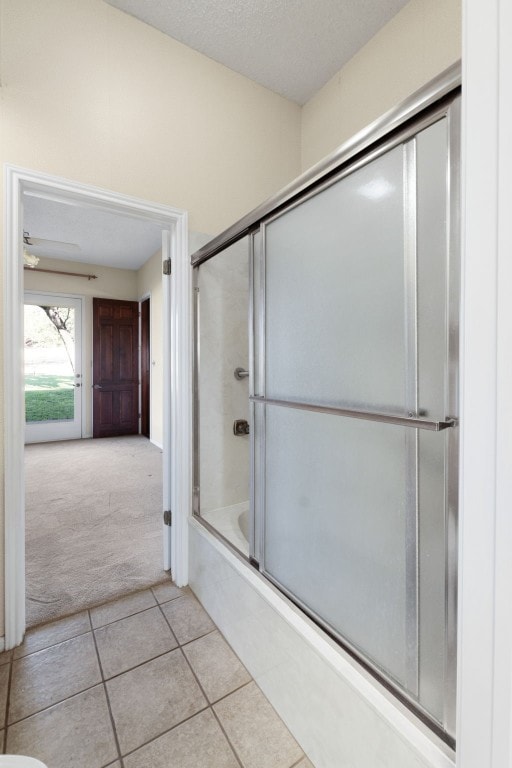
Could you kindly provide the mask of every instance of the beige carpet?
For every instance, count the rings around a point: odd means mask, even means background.
[[[25,451],[26,497],[26,591],[27,626],[32,626],[100,603],[169,578],[162,566],[162,452],[142,436],[131,436],[27,445]]]

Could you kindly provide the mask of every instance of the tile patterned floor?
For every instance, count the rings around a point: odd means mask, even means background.
[[[180,590],[169,582],[28,631],[22,647],[0,654],[0,740],[4,753],[25,754],[39,758],[51,768],[253,768],[313,768],[302,751],[190,590]]]

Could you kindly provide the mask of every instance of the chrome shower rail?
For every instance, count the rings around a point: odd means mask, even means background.
[[[252,402],[297,409],[370,421],[428,430],[430,431],[439,432],[457,425],[457,419],[448,418],[444,421],[433,421],[410,416],[400,416],[376,412],[371,412],[354,409],[348,409],[314,404],[302,402],[272,399],[256,396],[250,396]]]
[[[341,165],[351,160],[357,155],[421,112],[452,92],[461,85],[461,63],[456,62],[397,107],[390,110],[342,145],[331,154],[316,164],[279,192],[264,202],[191,255],[191,265],[196,267],[252,231],[259,222],[277,209],[314,186],[332,173],[340,169]]]

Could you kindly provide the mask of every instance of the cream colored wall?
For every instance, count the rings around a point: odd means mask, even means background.
[[[325,86],[304,105],[302,119],[302,170],[307,169],[371,122],[402,101],[461,57],[461,0],[411,0],[395,17],[372,38]]]
[[[92,437],[92,399],[91,395],[92,379],[92,297],[131,300],[138,300],[137,272],[130,270],[115,269],[97,265],[77,263],[53,259],[41,258],[39,268],[79,272],[98,275],[96,280],[44,273],[28,270],[24,271],[24,279],[25,290],[32,291],[83,296],[83,358],[84,364],[82,381],[85,392],[85,400],[84,437]]]
[[[290,102],[99,0],[0,0],[0,161],[99,186],[187,210],[192,228],[216,234],[295,177],[300,171],[300,107]],[[3,414],[0,408],[0,462],[3,467]],[[3,506],[0,502],[0,533],[3,529]],[[0,561],[0,595],[4,569]],[[0,399],[3,403],[3,384],[0,380]],[[3,632],[0,604],[0,637]]]
[[[162,288],[162,253],[158,250],[137,273],[137,291],[139,300],[150,295],[150,341],[151,351],[150,396],[150,440],[161,447],[163,440],[163,311]]]
[[[1,67],[3,114],[3,161],[96,185],[189,210],[191,229],[217,233],[296,176],[300,169],[300,107],[99,0],[1,0]]]

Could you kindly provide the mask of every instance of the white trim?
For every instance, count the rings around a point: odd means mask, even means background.
[[[187,559],[182,561],[183,552],[187,550],[187,519],[190,501],[190,467],[184,465],[190,454],[191,440],[189,378],[190,353],[189,330],[190,295],[183,288],[189,278],[187,243],[187,213],[181,210],[84,184],[6,164],[4,168],[5,190],[4,243],[4,380],[5,384],[4,407],[5,429],[4,437],[5,523],[5,644],[8,649],[22,642],[25,626],[25,597],[23,431],[22,381],[20,360],[23,296],[23,268],[21,256],[22,228],[22,193],[28,191],[38,196],[53,199],[65,199],[68,204],[74,200],[77,205],[107,209],[122,215],[136,216],[161,223],[162,227],[174,233],[171,243],[176,269],[171,284],[171,348],[170,367],[174,385],[170,388],[172,425],[171,436],[172,446],[180,445],[180,451],[171,451],[172,481],[171,494],[175,512],[175,544],[173,548],[173,565],[183,585],[188,581]],[[177,348],[185,339],[185,349]],[[181,287],[177,291],[175,284],[178,280]],[[173,400],[177,397],[182,398],[179,404]]]
[[[509,768],[512,763],[512,478],[512,409],[510,404],[512,389],[512,213],[512,108],[510,98],[512,90],[512,11],[510,0],[463,0],[463,266],[461,373],[461,504],[459,592],[458,765],[464,768]]]
[[[163,480],[163,510],[172,510],[172,489],[174,485],[174,477],[166,471],[166,464],[170,457],[174,455],[172,443],[172,436],[171,423],[175,423],[172,408],[170,404],[171,383],[172,371],[175,367],[175,362],[172,356],[172,329],[170,323],[164,322],[162,335],[163,359],[171,359],[171,369],[164,365],[162,374],[163,378],[162,385],[163,391],[162,424]],[[173,305],[171,294],[172,277],[168,277],[163,274],[163,264],[168,257],[172,250],[170,232],[163,231],[161,256],[162,268],[162,312],[164,318],[170,318]],[[172,526],[167,526],[162,522],[163,560],[165,571],[171,570],[172,566],[176,569],[173,553],[173,533]]]
[[[171,405],[170,423],[176,426],[171,432],[172,482],[171,508],[173,512],[171,555],[174,564],[173,577],[179,587],[188,584],[188,560],[189,556],[188,535],[188,520],[192,506],[192,478],[191,474],[192,460],[192,344],[191,327],[192,297],[191,269],[188,251],[188,224],[186,214],[179,219],[171,232],[173,254],[176,254],[172,264],[171,295],[171,334],[170,343],[174,353],[171,359],[170,381],[171,395],[167,400]]]

